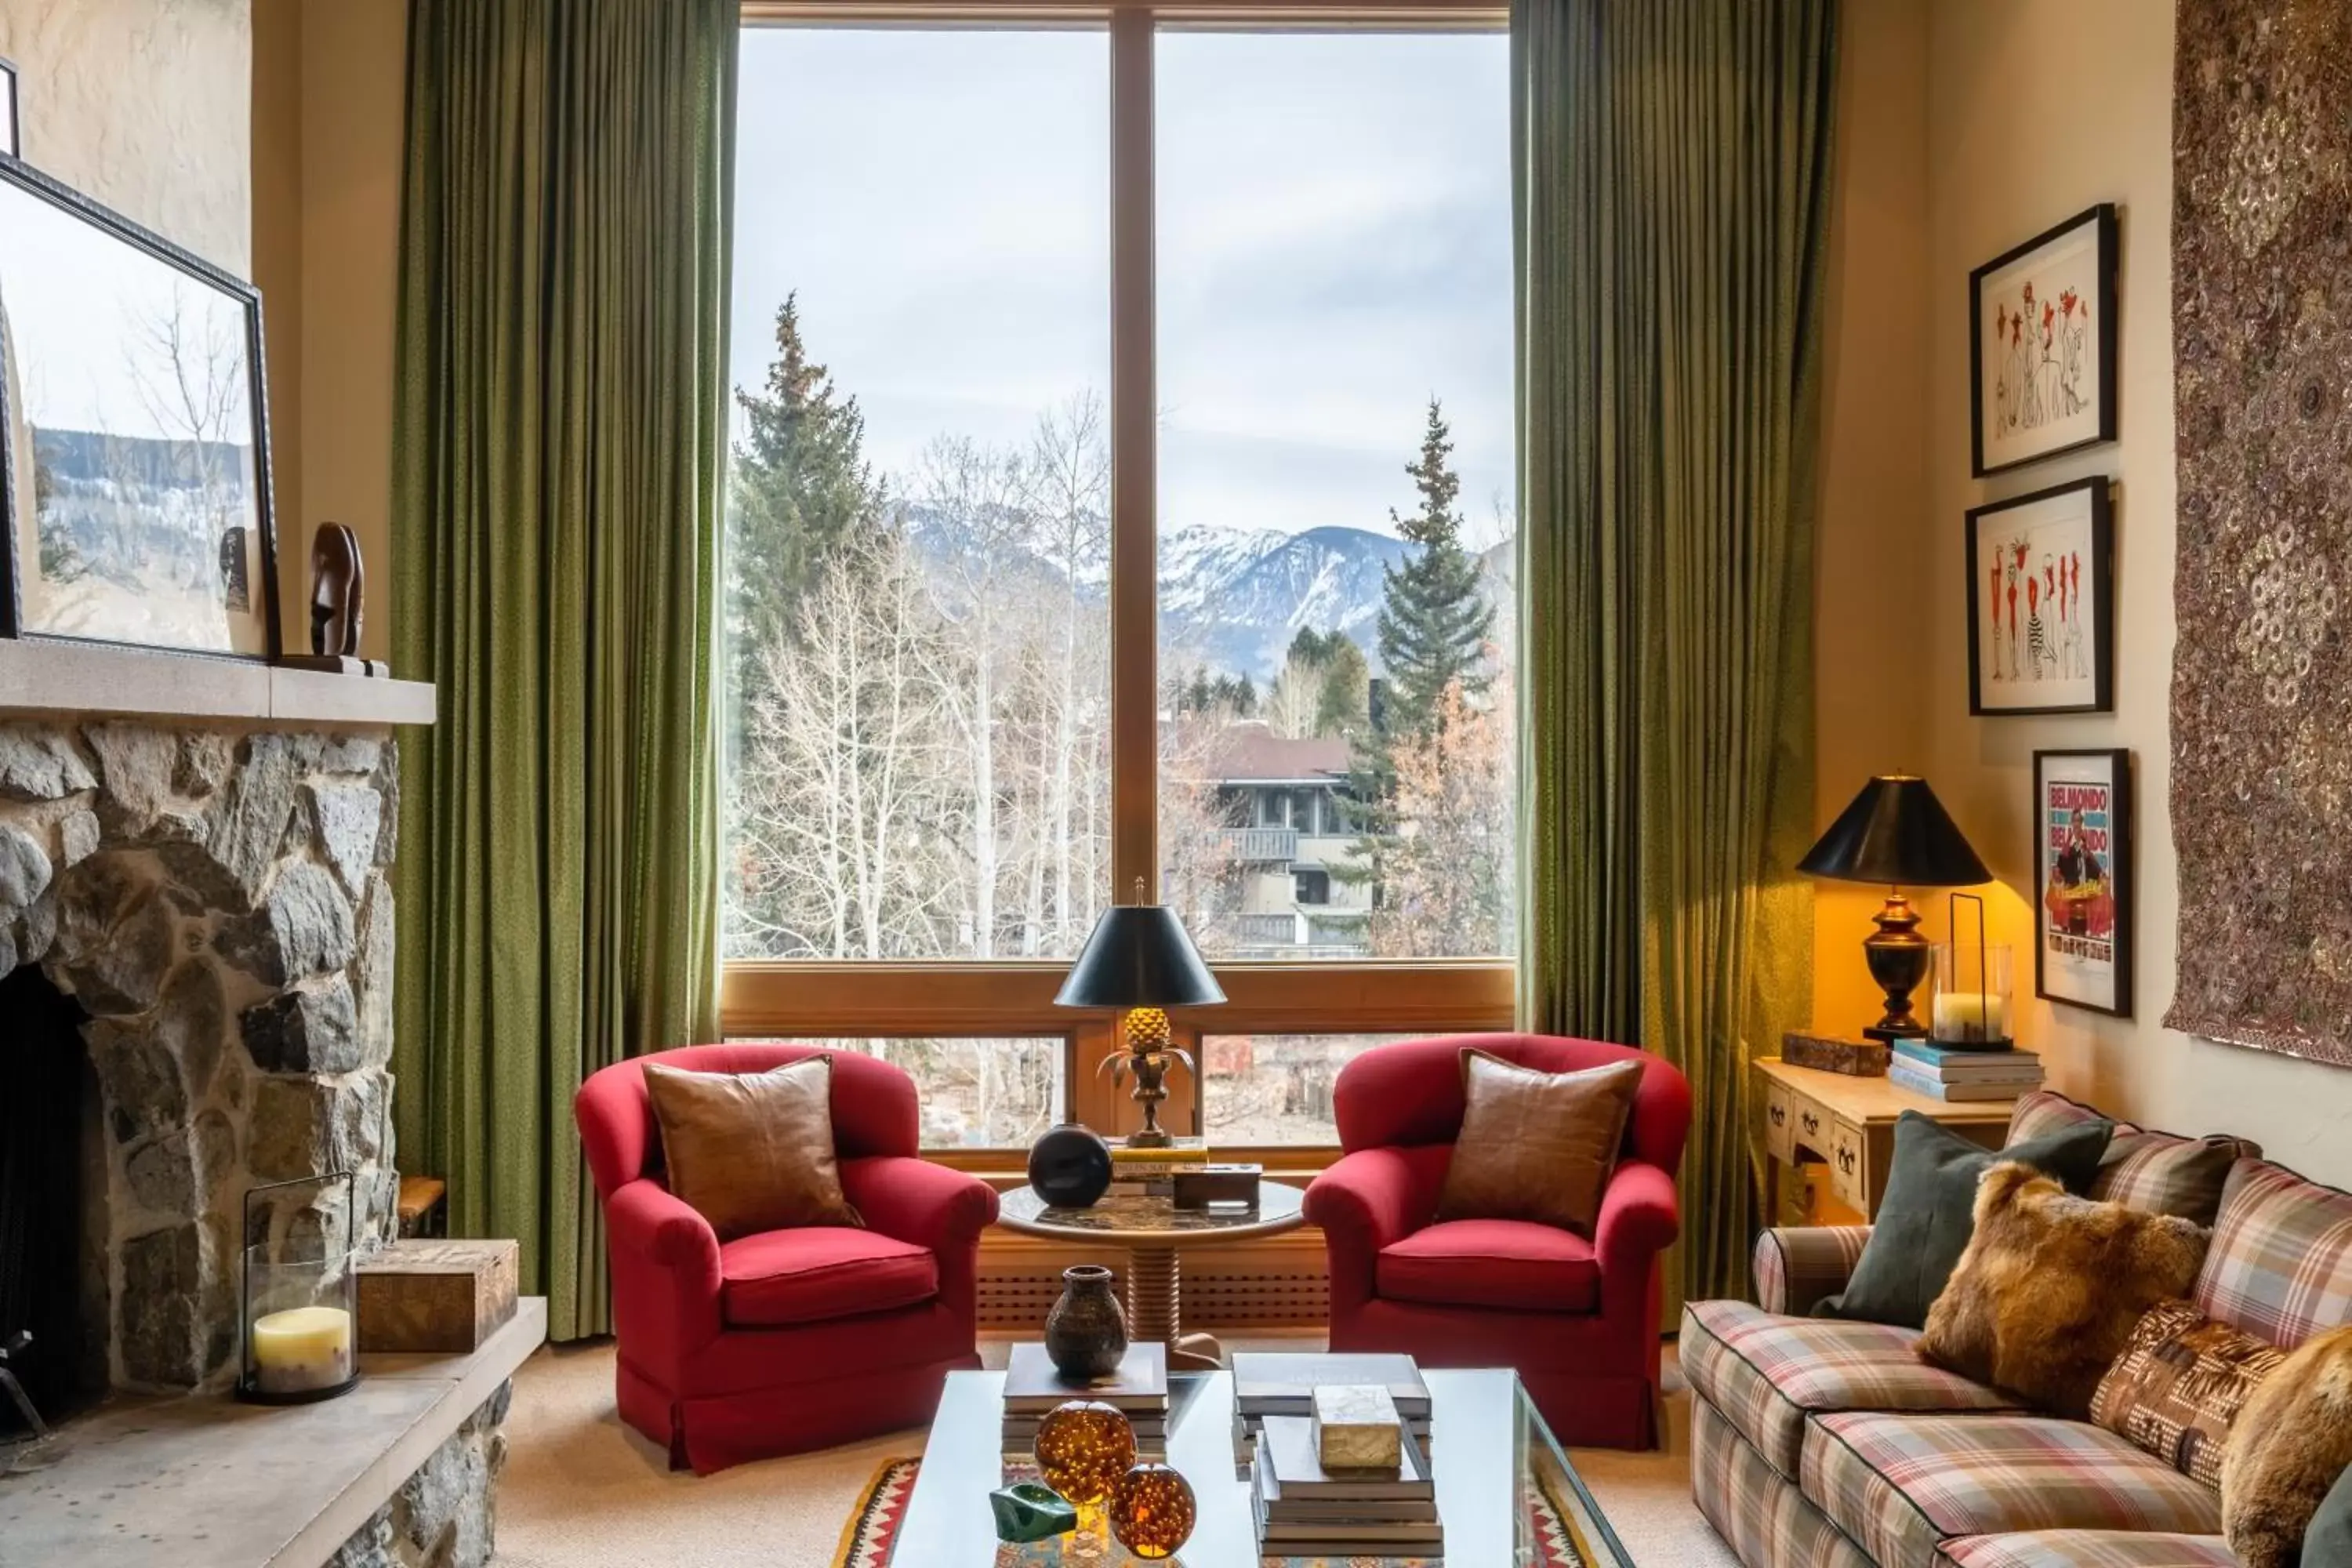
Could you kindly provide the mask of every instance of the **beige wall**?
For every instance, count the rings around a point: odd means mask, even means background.
[[[406,8],[401,0],[255,0],[255,238],[257,268],[268,269],[267,290],[286,300],[294,329],[269,355],[273,400],[296,414],[278,419],[281,561],[289,647],[308,647],[308,540],[321,521],[346,522],[358,535],[368,574],[362,652],[387,658],[394,614],[389,519],[400,184],[402,176]]]
[[[2036,748],[2128,746],[2137,763],[2139,964],[2132,1021],[2033,1002],[2022,1027],[2025,1042],[2045,1052],[2056,1086],[2118,1113],[2182,1131],[2230,1130],[2258,1138],[2273,1156],[2320,1179],[2352,1184],[2352,1144],[2339,1135],[2352,1107],[2352,1073],[2199,1041],[2158,1026],[2172,994],[2178,895],[2168,801],[2175,487],[2169,264],[2172,6],[2146,0],[1936,0],[1927,57],[1932,420],[1927,463],[1931,504],[1924,580],[1930,678],[1922,688],[1931,753],[1927,774],[1980,853],[2003,879],[1998,933],[2017,947],[2021,1001],[2031,1000],[2030,753]],[[2121,220],[2120,441],[1982,480],[1970,479],[1966,289],[1972,267],[2100,200],[2117,203]],[[2116,706],[2113,716],[1988,720],[1968,718],[1960,527],[1968,507],[2098,473],[2116,479]]]
[[[0,52],[20,68],[21,153],[26,162],[240,278],[250,274],[249,116],[250,31],[248,0],[0,0]]]
[[[1837,171],[1831,243],[1816,587],[1816,825],[1825,827],[1873,773],[1928,768],[1920,672],[1928,656],[1920,622],[1930,521],[1922,473],[1927,430],[1927,0],[1848,0],[1842,20]],[[1885,890],[1822,882],[1817,889],[1814,929],[1815,1027],[1849,1036],[1879,1015],[1883,997],[1871,984],[1859,949]]]

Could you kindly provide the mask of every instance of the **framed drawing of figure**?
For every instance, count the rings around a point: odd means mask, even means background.
[[[2131,1016],[2135,946],[2130,753],[2125,750],[2035,751],[2032,820],[2037,848],[2035,994],[2041,997],[2122,1017]]]
[[[1966,519],[1970,713],[1978,716],[2098,712],[2113,710],[2112,521],[2108,479],[2100,476],[1971,510]]]
[[[1970,277],[1972,472],[1982,476],[2116,437],[2116,210],[2103,203],[1977,268]]]

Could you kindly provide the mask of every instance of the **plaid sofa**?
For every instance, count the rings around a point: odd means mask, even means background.
[[[1697,1506],[1748,1568],[2232,1568],[2214,1490],[2105,1430],[2021,1409],[2008,1397],[1919,1361],[1912,1330],[1809,1317],[1815,1304],[1843,1289],[1869,1235],[1867,1227],[1773,1229],[1759,1237],[1753,1264],[1760,1304],[1724,1300],[1690,1304],[1682,1320],[1680,1363],[1694,1394],[1692,1483]],[[2091,1195],[2194,1218],[2215,1230],[2195,1297],[2201,1311],[2284,1348],[2352,1318],[2352,1197],[2262,1161],[2259,1148],[2235,1138],[2184,1139],[2121,1123]],[[2022,1100],[2010,1129],[2012,1142],[2095,1112],[2051,1092]]]

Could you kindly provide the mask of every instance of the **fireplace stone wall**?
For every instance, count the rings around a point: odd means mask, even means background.
[[[221,1388],[235,1377],[241,1205],[250,1187],[283,1179],[354,1171],[362,1232],[389,1235],[396,1190],[390,1131],[394,900],[386,874],[395,849],[398,757],[387,732],[229,728],[97,719],[47,723],[0,720],[0,973],[32,963],[84,1008],[105,1133],[101,1237],[109,1384],[121,1389]],[[298,1189],[268,1205],[266,1233],[274,1250],[344,1234],[340,1196]]]

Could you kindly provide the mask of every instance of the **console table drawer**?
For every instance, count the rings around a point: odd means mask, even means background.
[[[1794,1163],[1796,1137],[1795,1096],[1788,1087],[1768,1079],[1766,1082],[1764,1114],[1766,1148],[1769,1159],[1782,1163]]]
[[[1864,1214],[1871,1213],[1868,1145],[1862,1129],[1843,1120],[1832,1120],[1825,1151],[1828,1157],[1832,1192],[1839,1199]]]

